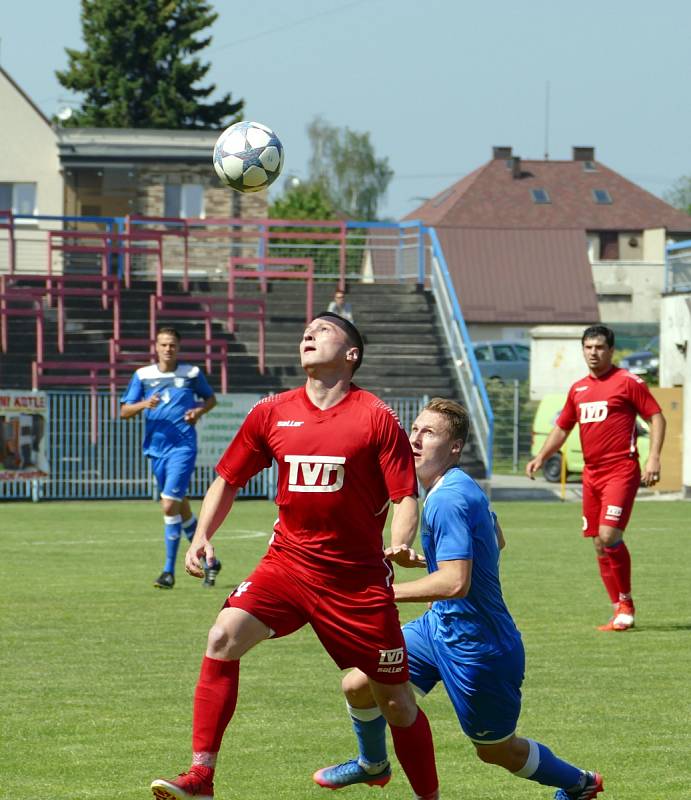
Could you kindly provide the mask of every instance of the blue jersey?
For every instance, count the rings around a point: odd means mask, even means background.
[[[477,483],[459,468],[452,468],[436,483],[426,497],[422,513],[421,538],[429,572],[437,571],[439,561],[472,560],[471,585],[467,597],[435,601],[430,612],[436,617],[436,635],[468,661],[476,661],[511,650],[520,640],[520,635],[503,599],[499,576],[499,550],[493,515],[487,497]]]
[[[144,454],[153,458],[164,457],[174,450],[189,450],[196,453],[197,443],[195,427],[184,420],[185,413],[198,405],[197,397],[207,400],[214,394],[203,373],[198,367],[186,364],[178,364],[175,370],[170,372],[162,372],[156,363],[138,369],[134,373],[126,390],[121,398],[121,403],[133,404],[157,394],[160,398],[160,402],[155,408],[145,409],[145,437],[143,445]]]

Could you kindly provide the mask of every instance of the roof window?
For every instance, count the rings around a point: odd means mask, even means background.
[[[551,200],[548,193],[546,189],[540,188],[530,190],[532,198],[534,203],[539,204],[550,204]]]
[[[597,204],[612,204],[613,201],[611,196],[607,190],[603,189],[593,189],[592,194],[594,199]]]
[[[583,162],[583,172],[594,172],[598,171],[595,162],[587,160]]]

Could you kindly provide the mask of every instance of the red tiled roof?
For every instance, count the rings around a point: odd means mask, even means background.
[[[521,161],[520,177],[514,179],[509,161],[493,159],[448,188],[407,215],[404,219],[418,219],[440,230],[443,226],[464,227],[553,229],[575,228],[590,231],[604,230],[635,231],[653,228],[664,228],[671,233],[691,233],[691,216],[674,208],[599,162],[569,161]],[[605,189],[613,199],[611,204],[602,205],[594,202],[593,189]],[[545,189],[549,196],[551,203],[538,204],[533,201],[530,189]],[[586,162],[595,166],[593,171],[584,168]]]
[[[600,320],[591,267],[588,259],[585,232],[571,229],[547,230],[501,230],[490,228],[452,228],[438,227],[437,232],[466,322],[526,323],[531,324],[558,323],[589,324]]]

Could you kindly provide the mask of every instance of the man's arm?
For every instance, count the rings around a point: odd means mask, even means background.
[[[214,549],[210,541],[213,536],[231,510],[238,488],[227,483],[222,477],[218,476],[210,486],[205,495],[200,512],[196,531],[185,556],[185,566],[188,573],[197,577],[202,577],[204,573],[200,561],[203,555],[208,564],[215,560]]]
[[[160,398],[158,394],[154,394],[147,398],[135,403],[122,403],[120,409],[120,419],[128,419],[137,416],[142,410],[155,408],[160,403]]]
[[[184,417],[185,421],[194,426],[199,419],[199,418],[213,409],[217,404],[215,395],[211,395],[202,405],[193,408],[186,411]]]
[[[555,426],[548,436],[543,446],[535,458],[528,462],[526,466],[526,473],[529,478],[534,479],[534,473],[538,471],[543,465],[546,460],[560,449],[568,437],[570,431],[564,430],[558,426]]]
[[[642,474],[642,481],[645,486],[652,486],[659,481],[660,475],[660,459],[666,428],[666,421],[662,413],[658,412],[650,417],[647,421],[649,425],[650,436],[649,455]]]
[[[454,560],[439,562],[437,571],[430,573],[419,579],[407,582],[393,584],[395,602],[429,602],[446,599],[465,597],[470,589],[472,569],[472,560]]]
[[[417,533],[418,519],[418,506],[417,499],[411,495],[393,501],[394,507],[391,528],[391,546],[385,550],[386,557],[403,567],[416,567],[425,566],[425,559],[411,547]]]

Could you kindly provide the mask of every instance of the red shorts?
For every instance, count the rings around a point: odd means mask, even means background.
[[[340,669],[357,667],[374,680],[382,683],[395,684],[406,682],[409,678],[407,655],[397,608],[394,603],[392,589],[384,580],[379,584],[348,590],[334,580],[315,579],[315,575],[298,570],[269,551],[256,568],[227,598],[225,607],[239,608],[253,615],[271,629],[273,638],[284,637],[309,623],[331,657]]]
[[[640,485],[641,471],[637,458],[623,460],[607,466],[598,468],[586,467],[583,474],[583,535],[588,538],[597,536],[601,525],[609,526],[624,531],[631,515],[634,501]]]

